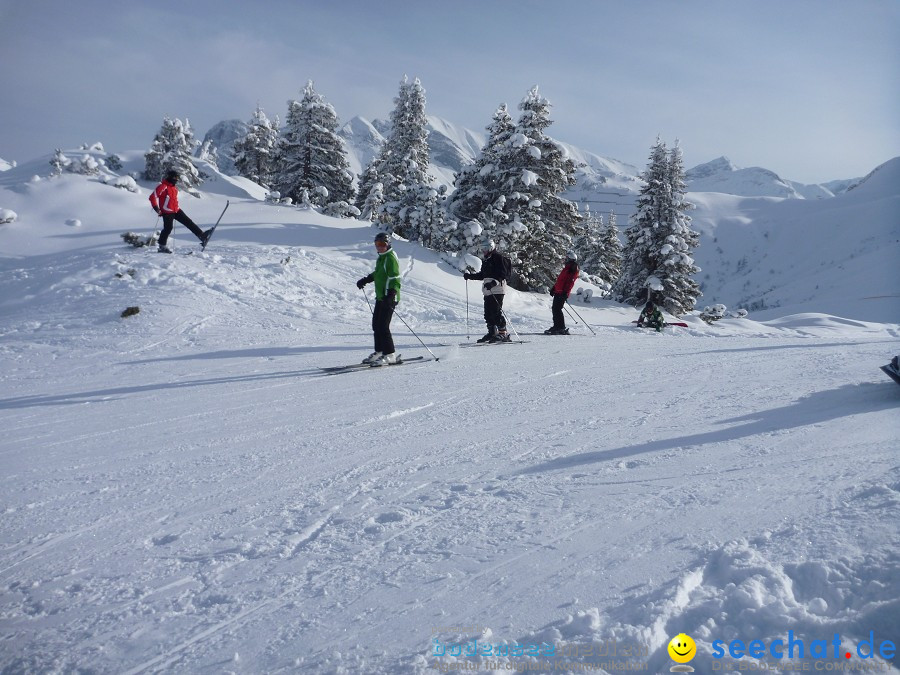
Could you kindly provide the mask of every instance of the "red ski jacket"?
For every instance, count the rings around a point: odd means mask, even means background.
[[[558,277],[551,291],[551,295],[564,295],[568,297],[579,275],[579,269],[577,263],[573,262],[565,265]]]
[[[159,211],[164,214],[174,214],[179,211],[178,198],[178,191],[175,185],[165,180],[163,180],[150,195],[149,200],[154,209]]]

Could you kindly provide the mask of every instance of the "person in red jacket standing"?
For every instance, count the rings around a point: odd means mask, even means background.
[[[163,229],[158,242],[158,252],[163,253],[173,253],[167,245],[167,240],[173,229],[176,220],[184,225],[204,244],[208,238],[211,229],[204,232],[179,208],[178,199],[178,191],[176,185],[179,179],[179,175],[177,171],[169,169],[163,180],[150,195],[149,199],[152,207],[163,219]]]
[[[550,329],[546,330],[544,334],[553,335],[568,335],[569,331],[565,324],[565,319],[563,313],[563,307],[579,275],[579,270],[576,253],[571,250],[566,253],[566,263],[550,292],[553,299],[552,309],[553,325]]]

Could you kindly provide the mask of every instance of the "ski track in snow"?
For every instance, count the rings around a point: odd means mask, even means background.
[[[897,388],[876,370],[897,343],[895,325],[843,325],[824,334],[809,326],[772,335],[723,334],[695,328],[656,335],[603,324],[630,318],[579,306],[599,335],[582,341],[534,336],[524,345],[458,349],[465,328],[465,285],[417,263],[408,273],[401,312],[441,361],[336,378],[316,378],[317,366],[352,362],[370,350],[369,308],[352,283],[372,268],[368,249],[332,250],[232,243],[224,227],[212,254],[163,258],[145,251],[83,252],[50,260],[47,280],[20,259],[4,283],[33,300],[13,308],[0,322],[4,390],[0,402],[4,526],[0,543],[0,669],[10,672],[96,670],[134,673],[171,671],[424,673],[435,671],[432,638],[458,644],[467,638],[435,627],[484,626],[483,641],[599,646],[611,638],[647,646],[651,672],[667,671],[666,641],[683,630],[699,641],[698,671],[712,669],[708,642],[723,635],[772,639],[790,630],[809,636],[839,632],[852,642],[867,638],[869,630],[897,636],[900,589],[896,543],[900,486],[896,449]],[[513,295],[507,305],[518,331],[541,331],[550,317],[547,303]],[[398,321],[393,324],[398,349],[409,356],[426,353]],[[471,332],[480,331],[481,297],[469,296]],[[139,316],[120,321],[119,310],[140,304]],[[135,269],[134,277],[114,278],[120,269]]]

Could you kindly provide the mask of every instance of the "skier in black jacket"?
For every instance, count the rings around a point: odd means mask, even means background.
[[[509,258],[496,251],[495,242],[488,237],[483,241],[482,250],[484,258],[480,273],[464,273],[465,280],[482,280],[482,291],[484,298],[484,315],[488,332],[477,342],[491,342],[510,341],[506,319],[502,311],[502,307],[507,285],[507,281],[511,273],[511,262]]]

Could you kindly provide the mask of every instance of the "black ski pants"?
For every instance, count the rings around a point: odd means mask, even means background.
[[[177,221],[187,227],[198,239],[203,240],[203,232],[181,209],[176,213],[162,213],[163,224],[163,228],[158,241],[159,246],[165,246],[169,236],[172,232],[174,227],[174,221]]]
[[[392,304],[387,299],[375,301],[374,309],[372,319],[372,327],[374,334],[374,351],[386,354],[391,354],[395,352],[395,348],[390,329],[390,324],[394,311]]]
[[[563,308],[568,297],[562,294],[558,294],[553,296],[552,310],[553,326],[554,329],[565,329],[565,318],[563,312]]]
[[[488,333],[494,333],[498,330],[505,330],[507,325],[506,320],[502,312],[502,306],[504,298],[503,294],[497,295],[493,294],[484,295],[484,316],[487,326]]]

